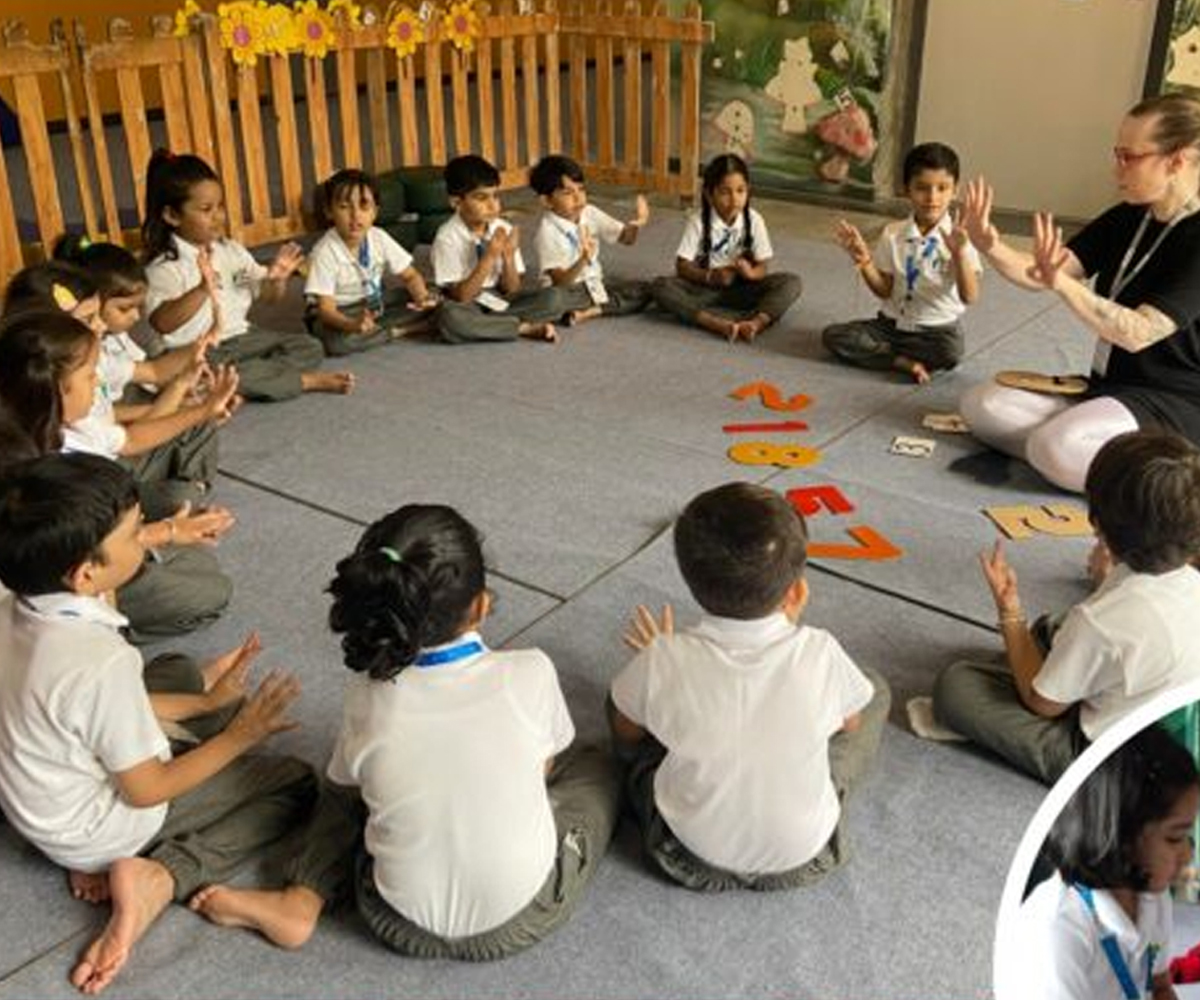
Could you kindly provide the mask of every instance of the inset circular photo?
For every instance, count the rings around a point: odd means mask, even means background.
[[[1200,687],[1193,683],[1144,708],[1094,743],[1054,786],[1026,832],[1008,878],[997,926],[994,974],[996,1000],[1200,1000],[1200,747]]]

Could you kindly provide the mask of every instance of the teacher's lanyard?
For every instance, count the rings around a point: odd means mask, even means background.
[[[1166,224],[1149,248],[1133,268],[1129,270],[1135,252],[1144,235],[1152,217],[1152,211],[1147,209],[1116,273],[1109,291],[1108,298],[1115,302],[1121,291],[1132,282],[1159,248],[1176,225],[1191,213],[1193,206],[1190,200]]]
[[[1148,945],[1146,956],[1145,992],[1140,991],[1135,983],[1132,973],[1120,949],[1116,934],[1109,932],[1105,934],[1099,919],[1092,888],[1076,883],[1072,886],[1080,897],[1091,916],[1101,945],[1114,975],[1120,985],[1126,1000],[1140,1000],[1144,996],[1150,996],[1153,988],[1153,965],[1159,949],[1157,944]]]
[[[420,668],[428,668],[446,665],[487,651],[486,647],[479,639],[471,638],[457,643],[435,649],[420,652],[414,661],[414,665]]]

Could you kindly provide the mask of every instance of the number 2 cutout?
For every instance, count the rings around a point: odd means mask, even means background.
[[[785,400],[780,391],[774,384],[763,381],[756,381],[742,386],[729,393],[733,398],[743,400],[757,396],[765,408],[776,411],[796,412],[807,408],[812,402],[811,397],[804,394],[797,394]]]

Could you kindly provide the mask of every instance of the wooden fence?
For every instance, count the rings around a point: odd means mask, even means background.
[[[0,157],[0,281],[43,254],[67,228],[83,229],[93,238],[134,244],[144,198],[145,164],[161,139],[175,152],[194,152],[214,165],[224,181],[230,234],[251,246],[293,236],[307,229],[306,189],[341,166],[364,166],[379,173],[398,166],[440,165],[459,153],[477,152],[498,165],[505,188],[525,184],[528,166],[546,152],[564,151],[581,162],[591,180],[693,198],[698,187],[701,48],[713,35],[694,0],[676,17],[662,0],[536,0],[498,0],[482,11],[480,35],[472,52],[462,53],[441,36],[438,17],[427,24],[426,42],[402,59],[386,46],[386,26],[376,9],[366,8],[362,26],[350,29],[338,14],[338,44],[324,60],[297,54],[262,57],[256,67],[238,67],[222,46],[215,17],[202,16],[194,33],[176,38],[170,17],[154,18],[148,37],[137,37],[127,22],[112,21],[106,40],[95,43],[55,22],[48,43],[35,44],[19,22],[6,24],[0,44],[0,92],[14,105],[31,204],[16,204],[4,155]],[[45,87],[58,88],[69,155],[45,118]],[[119,101],[119,143],[104,126],[101,96],[114,88]],[[136,198],[136,221],[118,193],[132,191]],[[73,187],[72,211],[64,212],[63,193]]]

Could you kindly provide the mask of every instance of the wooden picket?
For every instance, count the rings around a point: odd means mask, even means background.
[[[400,58],[387,47],[387,24],[378,8],[367,5],[360,25],[348,25],[345,12],[336,14],[337,42],[327,61],[298,54],[260,56],[258,67],[237,66],[222,45],[215,16],[196,17],[192,33],[176,38],[170,18],[154,18],[149,36],[137,37],[128,22],[113,20],[106,39],[92,45],[77,24],[70,38],[58,24],[48,45],[33,45],[21,24],[9,24],[0,47],[0,81],[13,94],[39,238],[22,246],[5,157],[0,156],[0,280],[39,255],[70,223],[94,236],[127,242],[117,191],[134,191],[139,214],[144,204],[145,165],[155,144],[151,123],[159,115],[171,150],[194,153],[212,163],[223,179],[230,234],[251,246],[297,235],[312,227],[304,190],[340,166],[369,165],[376,173],[402,166],[441,166],[452,156],[475,150],[498,166],[504,187],[524,185],[529,164],[548,152],[564,151],[578,159],[591,180],[687,197],[698,193],[700,49],[713,35],[696,0],[690,0],[683,15],[670,15],[666,0],[494,0],[478,6],[480,32],[472,49],[460,51],[446,34],[438,8],[424,25],[425,40],[413,54]],[[41,87],[60,87],[81,218],[65,220]],[[116,93],[121,134],[132,176],[120,176],[103,123],[105,93]],[[647,112],[653,125],[648,151],[643,140]],[[300,90],[293,84],[297,59],[301,61]],[[671,80],[674,58],[680,78]]]

